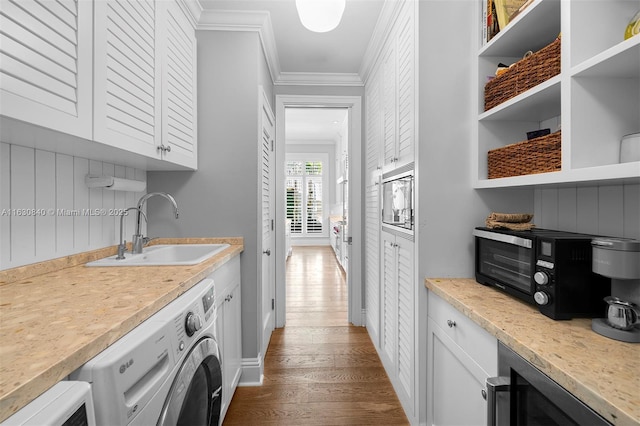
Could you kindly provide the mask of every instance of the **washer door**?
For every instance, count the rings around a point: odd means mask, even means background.
[[[175,378],[162,410],[161,415],[158,421],[158,426],[218,426],[221,408],[222,388],[222,376],[218,346],[215,340],[210,337],[204,337],[191,350],[182,364]]]

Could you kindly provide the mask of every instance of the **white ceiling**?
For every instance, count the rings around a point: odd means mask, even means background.
[[[285,111],[285,139],[286,143],[335,143],[347,117],[347,110],[343,108],[342,109],[322,108],[287,108]]]
[[[334,30],[327,33],[314,33],[303,27],[298,18],[294,0],[198,0],[205,11],[265,11],[269,13],[281,73],[361,74],[363,61],[383,6],[385,0],[347,0],[343,17],[338,27]]]
[[[294,0],[199,0],[205,15],[214,13],[212,21],[225,28],[231,21],[236,28],[251,28],[258,23],[275,84],[282,84],[302,81],[306,84],[349,84],[362,85],[372,61],[367,56],[377,49],[376,44],[386,25],[383,9],[386,0],[347,0],[343,17],[337,28],[327,33],[315,33],[304,28],[298,17]],[[307,108],[287,110],[285,121],[285,134],[287,143],[324,143],[337,140],[337,134],[346,116],[346,110]]]

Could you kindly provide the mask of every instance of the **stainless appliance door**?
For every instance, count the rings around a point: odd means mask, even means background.
[[[488,411],[487,424],[491,426],[498,425],[530,426],[611,425],[606,420],[523,358],[499,342],[498,347],[498,363],[499,377],[487,379],[487,395]]]
[[[222,375],[219,350],[215,340],[206,336],[195,345],[185,359],[178,373],[175,378],[158,422],[158,426],[178,425],[193,426],[197,425],[204,426],[218,426],[220,417],[222,394]]]

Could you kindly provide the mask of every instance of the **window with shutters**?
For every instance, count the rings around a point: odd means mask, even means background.
[[[286,164],[286,218],[291,220],[291,236],[328,236],[325,224],[326,211],[325,204],[325,197],[323,193],[323,180],[325,176],[325,167],[326,161],[314,158],[301,160],[288,157]]]

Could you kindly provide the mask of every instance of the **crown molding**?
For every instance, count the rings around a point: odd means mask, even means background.
[[[257,32],[264,52],[272,81],[275,82],[281,73],[280,70],[279,58],[276,46],[270,15],[268,11],[238,11],[204,10],[201,14],[196,30],[202,30],[225,31],[238,31]]]
[[[319,73],[297,72],[281,72],[277,80],[274,81],[274,85],[281,86],[305,85],[306,86],[363,86],[363,82],[359,75],[355,73]]]
[[[179,0],[179,3],[183,9],[187,12],[188,18],[195,29],[203,11],[203,8],[199,1],[200,0]]]

